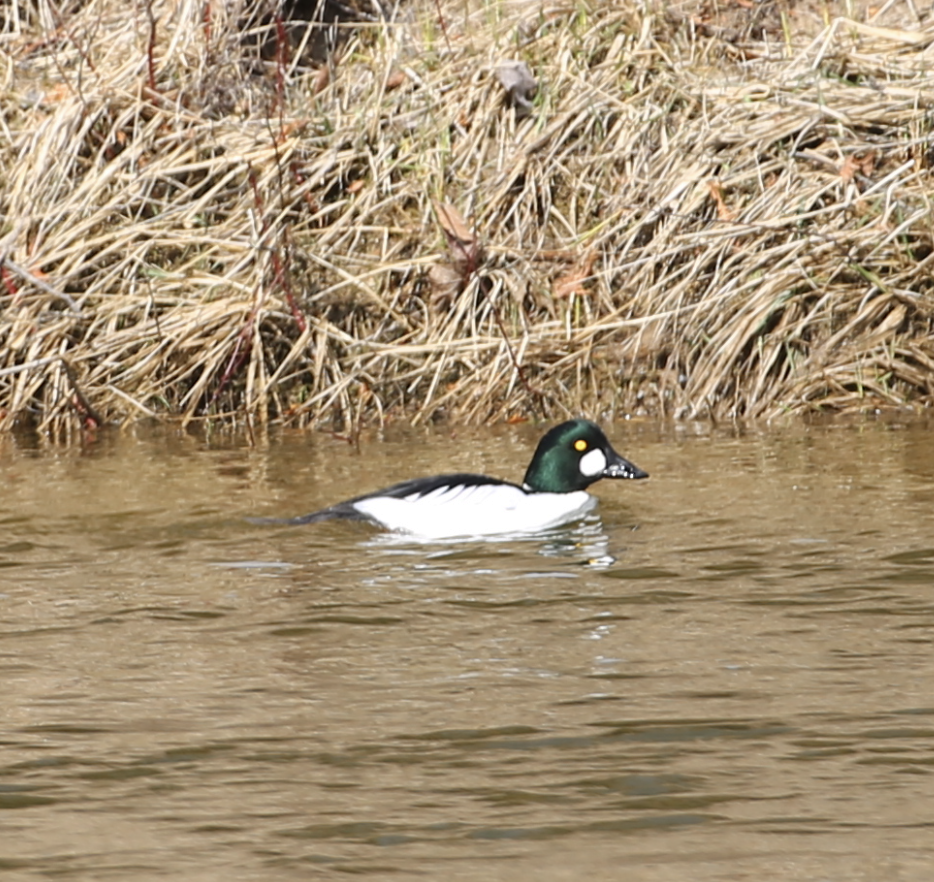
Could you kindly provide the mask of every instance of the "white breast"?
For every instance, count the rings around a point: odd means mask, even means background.
[[[597,499],[584,491],[560,494],[544,493],[527,493],[517,487],[495,484],[443,487],[424,495],[414,494],[405,498],[375,497],[359,501],[354,506],[358,511],[389,529],[412,534],[424,538],[439,538],[537,532],[575,520],[592,510]]]

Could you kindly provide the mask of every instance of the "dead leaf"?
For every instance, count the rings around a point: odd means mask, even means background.
[[[65,84],[60,84],[49,89],[44,95],[43,100],[46,105],[56,104],[66,99],[70,94],[70,88]]]
[[[284,122],[281,126],[277,127],[279,132],[277,143],[282,143],[293,134],[308,125],[308,118],[299,118],[288,122]]]
[[[715,200],[717,207],[718,218],[723,221],[734,221],[736,216],[735,213],[727,207],[723,197],[723,191],[721,183],[716,178],[712,178],[707,181],[708,188],[713,199]]]
[[[596,256],[595,250],[591,250],[568,272],[555,281],[553,288],[553,295],[557,298],[569,297],[574,295],[587,296],[590,292],[584,287],[584,283],[592,278],[592,271]]]
[[[405,84],[408,80],[407,75],[402,71],[398,69],[392,70],[387,78],[385,85],[385,90],[388,92],[396,89]]]
[[[497,78],[507,93],[508,102],[514,109],[518,119],[528,115],[532,108],[532,100],[538,92],[538,84],[526,63],[518,60],[505,60],[498,65],[495,72]]]
[[[849,155],[840,167],[839,173],[842,180],[847,183],[853,181],[858,173],[866,177],[871,177],[874,170],[877,157],[877,153],[872,150]]]
[[[448,307],[460,291],[463,283],[463,274],[447,263],[436,263],[431,266],[428,273],[428,279],[431,289],[430,303],[432,307],[440,310]]]
[[[318,94],[326,89],[330,83],[330,69],[328,65],[323,65],[316,75],[313,90],[313,94],[317,95]]]
[[[476,238],[459,211],[449,203],[432,200],[438,220],[449,241],[453,240],[463,246],[468,246],[475,242]]]
[[[457,209],[448,203],[432,200],[436,215],[444,233],[448,248],[448,263],[436,265],[444,268],[445,276],[436,275],[433,284],[438,291],[440,297],[449,297],[453,275],[448,278],[448,274],[457,274],[456,291],[462,290],[468,281],[480,268],[485,258],[485,251],[478,237],[468,226],[466,221]],[[436,274],[442,271],[436,269]]]
[[[475,271],[484,258],[484,250],[479,239],[456,208],[448,203],[432,200],[433,206],[447,241],[452,263],[464,279]]]
[[[853,155],[847,157],[841,166],[839,172],[841,179],[845,182],[851,182],[855,176],[858,170],[858,164]]]

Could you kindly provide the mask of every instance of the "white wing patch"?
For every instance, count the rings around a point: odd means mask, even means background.
[[[362,514],[390,529],[428,538],[439,538],[537,532],[580,518],[594,507],[597,499],[584,491],[563,494],[537,493],[530,494],[517,487],[497,484],[442,486],[426,494],[411,494],[404,498],[374,497],[356,502],[354,507]]]

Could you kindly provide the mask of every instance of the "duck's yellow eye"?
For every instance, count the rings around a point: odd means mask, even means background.
[[[576,451],[580,452],[584,452],[588,449],[588,445],[587,441],[583,439],[578,439],[580,440],[575,441],[573,445]]]

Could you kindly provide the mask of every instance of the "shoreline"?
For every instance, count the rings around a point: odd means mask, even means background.
[[[60,438],[84,427],[143,419],[232,421],[358,430],[387,418],[482,423],[527,419],[558,421],[571,414],[759,420],[793,414],[929,407],[934,399],[934,301],[929,197],[934,153],[928,68],[934,21],[911,22],[900,6],[879,19],[828,19],[824,5],[780,4],[753,17],[744,8],[708,16],[700,2],[669,14],[664,4],[577,4],[544,13],[538,4],[401,3],[391,21],[348,23],[346,39],[325,64],[313,63],[291,45],[264,61],[218,2],[206,24],[201,3],[152,4],[153,18],[128,16],[114,0],[75,7],[57,29],[24,4],[5,49],[13,59],[6,84],[0,302],[0,431],[21,427]],[[522,61],[536,86],[516,99],[499,71],[512,60]]]

